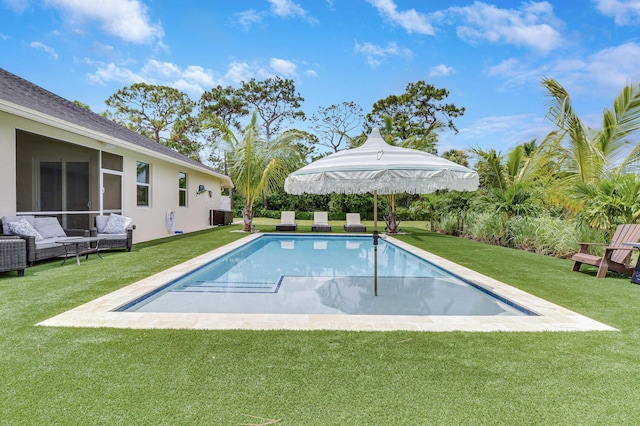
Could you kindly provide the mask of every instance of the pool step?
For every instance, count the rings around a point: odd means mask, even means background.
[[[220,293],[277,293],[278,283],[252,282],[228,282],[206,281],[198,281],[193,285],[187,286],[180,289],[181,292],[197,292]]]

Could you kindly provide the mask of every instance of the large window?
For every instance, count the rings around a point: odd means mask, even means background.
[[[179,188],[179,206],[187,207],[187,177],[186,173],[182,172],[178,172],[179,178],[179,182],[178,180]]]
[[[150,164],[138,161],[137,164],[137,206],[150,206],[150,201],[149,197],[150,193]]]

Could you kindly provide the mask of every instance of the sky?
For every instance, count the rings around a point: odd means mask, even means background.
[[[540,81],[552,77],[568,90],[578,115],[591,126],[600,129],[603,109],[612,107],[614,98],[626,84],[640,82],[640,0],[462,1],[399,0],[101,0],[0,0],[0,67],[69,100],[79,100],[98,113],[105,111],[105,100],[120,89],[137,82],[175,87],[197,101],[202,93],[218,85],[238,87],[240,82],[277,76],[293,80],[297,91],[305,100],[301,107],[308,117],[317,112],[318,108],[353,101],[368,114],[377,100],[404,93],[407,84],[421,80],[450,92],[446,102],[466,109],[464,115],[453,120],[459,132],[445,131],[439,137],[438,151],[475,148],[494,149],[503,153],[524,142],[543,138],[554,126],[545,116],[550,102]],[[292,123],[290,127],[305,128],[306,123]]]

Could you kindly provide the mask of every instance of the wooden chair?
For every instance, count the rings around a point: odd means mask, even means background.
[[[622,242],[636,242],[640,241],[640,224],[624,224],[618,226],[612,239],[609,245],[598,243],[580,243],[580,251],[573,256],[571,260],[574,260],[573,271],[579,271],[580,267],[584,263],[598,267],[597,278],[603,278],[609,270],[617,272],[626,275],[631,276],[633,272],[633,268],[629,262],[633,248],[628,246],[623,246]],[[589,246],[607,246],[604,254],[600,256],[589,254]]]

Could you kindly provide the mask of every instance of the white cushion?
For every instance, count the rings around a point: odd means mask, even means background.
[[[34,221],[34,217],[33,215],[30,215],[26,216],[6,216],[2,217],[1,221],[2,221],[3,234],[7,235],[11,235],[11,231],[9,229],[9,223],[18,221],[22,219],[28,220],[27,221],[33,226],[35,225]]]
[[[95,220],[96,226],[98,233],[103,233],[106,225],[110,217],[111,216],[98,215],[100,216],[96,216]]]
[[[61,237],[65,237],[66,233],[58,221],[58,219],[54,217],[35,217],[35,228],[45,240],[47,238]]]
[[[126,233],[120,234],[109,234],[99,233],[98,232],[97,237],[102,237],[106,238],[110,240],[125,240],[127,239],[127,235]]]
[[[104,228],[102,233],[109,234],[121,234],[126,233],[126,229],[133,223],[133,219],[125,216],[115,214],[111,214]]]
[[[16,235],[27,236],[34,236],[36,241],[39,241],[43,239],[40,233],[25,219],[20,219],[19,221],[9,222],[8,226],[11,233]]]

